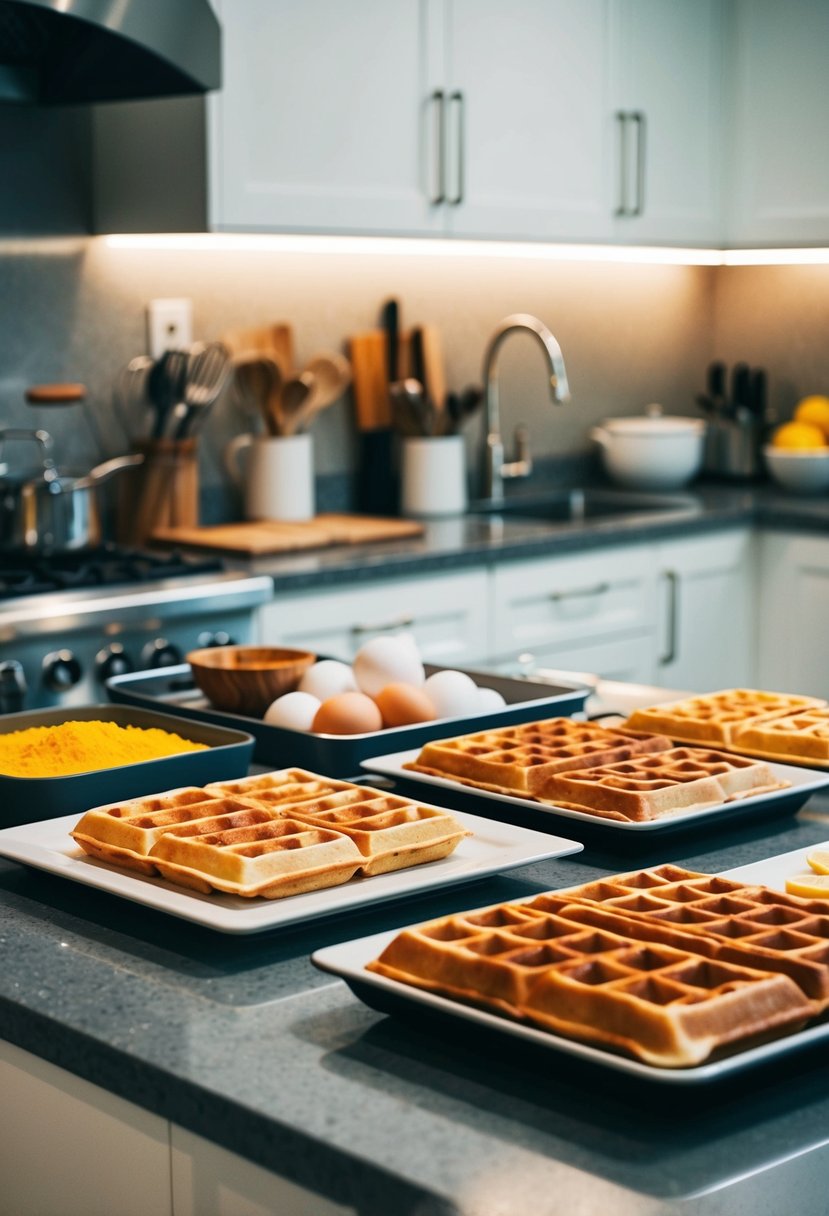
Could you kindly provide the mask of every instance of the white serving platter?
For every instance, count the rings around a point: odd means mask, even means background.
[[[91,858],[76,846],[69,833],[79,820],[77,815],[21,825],[0,831],[0,856],[224,933],[245,934],[300,924],[314,919],[476,880],[541,860],[576,853],[584,847],[579,842],[459,812],[452,812],[453,817],[472,834],[464,838],[449,857],[416,866],[278,900],[249,899],[223,894],[204,895],[178,886],[163,879],[132,873]]]
[[[431,786],[461,794],[491,801],[503,807],[513,806],[550,816],[554,820],[567,820],[616,833],[638,834],[665,833],[682,826],[718,818],[731,822],[736,818],[793,813],[815,793],[829,786],[829,773],[769,762],[768,767],[778,780],[789,783],[788,787],[733,799],[713,806],[675,811],[653,820],[635,822],[607,819],[589,813],[486,790],[446,777],[440,777],[407,769],[405,765],[417,759],[420,748],[378,756],[362,762],[362,769],[398,780]]]
[[[672,1087],[694,1086],[751,1070],[829,1040],[829,1021],[702,1065],[681,1069],[659,1068],[499,1016],[365,970],[366,965],[378,957],[403,928],[318,950],[311,959],[320,969],[342,978],[359,998],[371,1007],[390,1014],[416,1015],[419,1009],[447,1016],[461,1026],[465,1023],[484,1028],[539,1049],[541,1061],[559,1054],[605,1067],[614,1072]],[[725,877],[768,886],[784,892],[786,878],[807,869],[806,855],[818,848],[829,848],[828,842],[725,872]],[[526,896],[526,902],[536,898],[538,892]]]

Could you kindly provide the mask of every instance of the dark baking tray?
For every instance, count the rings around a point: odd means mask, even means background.
[[[42,709],[0,716],[0,734],[34,727],[56,725],[68,721],[109,721],[121,726],[156,727],[208,746],[207,750],[187,753],[84,773],[54,777],[16,777],[0,774],[0,827],[8,827],[83,812],[95,806],[184,786],[237,778],[247,774],[255,742],[250,735],[238,729],[201,722],[183,723],[181,719],[151,708],[104,704],[88,706]]]
[[[259,719],[214,709],[193,683],[189,663],[176,666],[112,677],[105,685],[113,702],[160,709],[187,719],[247,731],[255,737],[254,759],[259,763],[277,767],[296,766],[334,777],[352,777],[360,773],[360,762],[385,753],[420,746],[428,740],[458,735],[481,729],[574,714],[582,711],[591,690],[585,687],[544,684],[467,669],[464,670],[478,685],[500,691],[507,703],[504,707],[472,716],[441,719],[437,721],[348,736],[309,733],[272,726]],[[426,664],[427,675],[444,669]]]

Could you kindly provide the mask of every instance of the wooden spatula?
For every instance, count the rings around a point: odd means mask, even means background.
[[[369,431],[385,429],[391,427],[391,414],[388,384],[386,337],[382,331],[377,330],[353,336],[349,343],[356,415],[359,431]]]

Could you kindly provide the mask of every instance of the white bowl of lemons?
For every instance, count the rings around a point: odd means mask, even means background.
[[[764,448],[764,456],[770,476],[785,489],[802,494],[819,494],[829,489],[829,397],[814,395],[802,400],[795,409],[792,421],[785,423],[774,432],[771,443]]]

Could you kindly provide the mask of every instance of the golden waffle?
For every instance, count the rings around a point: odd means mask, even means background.
[[[522,904],[504,904],[452,916],[400,932],[368,970],[662,1067],[692,1067],[724,1049],[741,1048],[802,1026],[829,1007],[829,902],[805,900],[667,866],[607,879],[570,890],[546,893]]]
[[[826,702],[820,699],[757,690],[731,689],[691,697],[678,701],[635,710],[625,723],[629,729],[660,732],[677,741],[741,750],[741,734],[750,728],[784,715],[825,706]]]
[[[237,782],[219,783],[101,807],[86,813],[71,834],[82,849],[94,857],[150,875],[156,873],[202,891],[215,890],[273,898],[343,882],[357,874],[368,876],[447,857],[467,833],[449,813],[354,783],[335,781],[298,769],[288,769]]]
[[[546,797],[549,780],[562,771],[609,763],[669,748],[671,740],[652,735],[641,735],[566,718],[555,718],[544,721],[501,728],[425,744],[416,761],[406,764],[405,768],[434,775],[455,778],[466,784],[530,798]]]
[[[748,758],[697,747],[678,747],[612,764],[559,773],[549,779],[545,789],[545,801],[608,818],[638,822],[652,819],[674,812],[706,809],[737,798],[785,787],[787,783],[778,781],[765,764]]]
[[[741,751],[786,763],[802,762],[829,766],[829,707],[818,706],[773,718],[758,720],[741,728],[735,738],[735,743]]]
[[[239,826],[215,821],[215,830],[205,833],[199,830],[200,824],[186,825],[164,833],[152,848],[153,861],[163,877],[205,893],[215,890],[245,897],[279,898],[341,884],[354,876],[363,865],[363,858],[355,843],[340,832],[329,831],[283,816]]]

